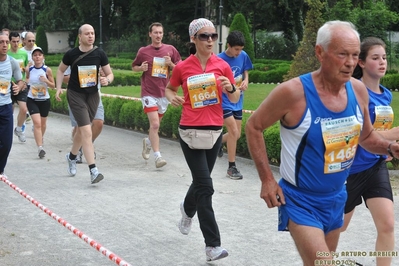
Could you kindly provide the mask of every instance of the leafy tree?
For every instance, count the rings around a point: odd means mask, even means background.
[[[44,54],[48,54],[48,42],[46,34],[43,26],[38,26],[36,32],[36,42],[37,46],[41,47],[43,51]]]
[[[284,80],[287,80],[305,73],[316,70],[320,65],[315,55],[314,49],[316,44],[317,32],[324,22],[322,18],[322,14],[323,4],[318,0],[306,0],[306,2],[309,6],[309,10],[306,15],[305,24],[304,36],[297,51],[295,55],[289,71],[285,77],[284,75]]]
[[[78,6],[74,5],[72,1],[58,0],[36,0],[37,3],[36,10],[37,17],[36,15],[37,24],[44,26],[47,30],[51,31],[60,30],[71,30],[79,27],[82,20],[78,15]]]
[[[243,14],[239,13],[237,13],[234,17],[234,18],[230,26],[230,32],[236,30],[241,31],[244,36],[245,40],[245,44],[244,49],[245,51],[251,59],[253,61],[255,58],[254,48],[254,44],[252,38],[251,38],[249,29],[245,18]]]
[[[387,31],[390,25],[395,23],[399,21],[399,15],[396,13],[389,10],[385,3],[380,1],[376,2],[372,0],[365,0],[363,4],[363,8],[357,6],[353,11],[353,19],[355,24],[362,39],[371,36],[380,38],[388,44],[387,35]]]
[[[1,16],[0,25],[0,30],[3,28],[7,28],[11,30],[22,30],[24,24],[30,24],[31,18],[30,13],[30,9],[26,9],[23,4],[22,0],[0,0],[0,18]]]
[[[326,21],[335,20],[339,20],[346,21],[350,20],[353,16],[351,14],[353,9],[353,5],[351,0],[340,0],[332,6],[327,5],[326,8],[325,12],[323,15]],[[354,24],[354,21],[350,21],[353,22]]]

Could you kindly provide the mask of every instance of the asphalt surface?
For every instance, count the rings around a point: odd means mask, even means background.
[[[91,186],[88,167],[84,160],[74,178],[67,175],[65,156],[71,146],[71,127],[67,116],[50,113],[47,129],[44,139],[46,157],[39,160],[31,128],[32,123],[27,124],[26,143],[20,143],[15,136],[5,173],[10,182],[27,194],[23,196],[5,182],[0,182],[0,265],[26,265],[33,266],[52,265],[69,266],[120,265],[108,258],[110,254],[132,265],[206,265],[203,239],[196,215],[190,235],[182,235],[176,225],[181,216],[179,206],[191,182],[191,176],[177,141],[161,139],[161,151],[168,164],[164,167],[156,170],[153,157],[146,161],[141,157],[143,134],[129,130],[105,126],[102,133],[95,143],[98,169],[106,176],[100,183]],[[212,176],[215,190],[213,204],[222,239],[222,245],[230,252],[228,257],[210,264],[215,265],[303,265],[289,233],[277,231],[277,208],[269,209],[259,196],[260,182],[252,160],[237,158],[237,166],[244,176],[243,180],[234,181],[226,177],[227,155],[217,160]],[[355,252],[361,256],[339,256],[340,260],[353,259],[364,265],[375,265],[375,257],[368,255],[374,248],[376,233],[371,215],[363,205],[358,207],[347,231],[341,235],[338,252]],[[105,256],[43,211],[45,206],[55,217],[79,230],[103,248]],[[39,203],[44,206],[40,208],[31,203],[34,198]],[[395,258],[392,265],[399,265],[399,259]],[[396,230],[396,243],[397,249],[399,236]],[[342,261],[340,265],[347,265],[348,261]]]

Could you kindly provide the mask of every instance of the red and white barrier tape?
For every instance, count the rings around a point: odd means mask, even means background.
[[[78,229],[56,214],[54,213],[46,207],[41,204],[36,200],[27,194],[22,190],[11,182],[8,179],[5,175],[0,175],[0,180],[4,182],[36,206],[55,220],[87,243],[112,261],[121,266],[132,266],[130,264],[119,257],[111,251],[101,245]]]
[[[118,98],[130,100],[141,101],[141,98],[131,97],[127,96],[117,95],[101,93],[101,96],[113,98]],[[251,114],[255,112],[252,110],[243,110],[243,113],[251,113]]]

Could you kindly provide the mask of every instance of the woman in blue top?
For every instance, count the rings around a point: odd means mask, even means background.
[[[346,186],[348,196],[345,207],[345,211],[344,224],[341,231],[346,230],[353,214],[356,206],[361,204],[363,199],[373,218],[377,230],[376,251],[393,251],[395,246],[394,233],[394,216],[393,195],[386,163],[387,156],[373,154],[358,146],[353,164],[350,171]],[[380,79],[385,75],[387,66],[385,44],[382,40],[374,37],[368,37],[362,41],[358,64],[354,72],[353,76],[360,79],[367,86],[369,97],[369,111],[371,121],[375,130],[380,132],[384,137],[393,141],[397,139],[399,127],[391,129],[394,116],[391,106],[392,95],[389,90],[380,84]],[[377,266],[387,265],[391,265],[392,257],[377,257]]]

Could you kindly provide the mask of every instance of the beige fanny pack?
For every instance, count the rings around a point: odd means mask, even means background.
[[[222,132],[222,129],[218,130],[211,130],[189,129],[180,129],[179,127],[179,134],[181,139],[192,149],[212,149],[214,145],[220,136]]]

